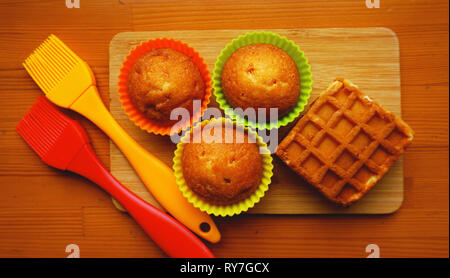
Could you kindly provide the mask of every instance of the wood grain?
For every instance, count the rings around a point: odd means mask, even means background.
[[[404,203],[395,214],[381,216],[353,215],[290,216],[284,215],[244,215],[227,219],[215,218],[222,235],[220,244],[207,244],[217,257],[366,257],[365,247],[372,242],[381,247],[381,257],[449,257],[449,81],[449,41],[448,0],[381,0],[381,9],[367,9],[363,0],[269,0],[253,1],[231,0],[227,1],[211,0],[205,1],[81,0],[81,9],[66,9],[63,0],[32,0],[26,1],[0,0],[0,257],[66,257],[65,247],[73,242],[79,245],[81,257],[160,257],[165,256],[131,218],[115,209],[108,196],[94,185],[80,177],[52,169],[42,163],[14,131],[15,126],[41,92],[24,70],[21,64],[34,48],[51,33],[55,33],[92,66],[103,100],[109,104],[109,42],[118,32],[133,31],[262,29],[353,27],[388,27],[398,35],[400,50],[400,60],[402,117],[416,132],[415,140],[404,156]],[[107,137],[92,124],[78,115],[68,112],[85,127],[101,160],[109,167],[109,142]]]
[[[272,29],[268,30],[286,37],[301,47],[309,61],[313,75],[313,89],[310,100],[311,103],[337,76],[348,78],[361,87],[363,91],[372,97],[389,110],[401,116],[400,73],[398,39],[391,30],[384,28],[313,28],[311,29]],[[392,213],[399,209],[403,201],[403,164],[401,158],[383,179],[359,202],[348,208],[341,208],[329,202],[302,180],[279,159],[274,158],[274,174],[270,188],[260,203],[248,211],[249,214],[381,214]],[[150,39],[165,37],[183,41],[195,49],[204,59],[212,74],[216,60],[222,49],[233,39],[252,30],[193,30],[179,31],[124,32],[115,35],[110,44],[110,110],[113,116],[125,130],[145,148],[154,153],[171,168],[175,146],[168,136],[164,137],[148,133],[135,126],[122,109],[117,92],[118,77],[123,60],[135,46]],[[124,185],[150,203],[159,206],[117,147],[111,141],[110,158],[111,171]],[[291,128],[293,124],[279,129],[279,143]],[[219,107],[213,97],[209,107]],[[116,206],[122,210],[121,206],[115,202]]]

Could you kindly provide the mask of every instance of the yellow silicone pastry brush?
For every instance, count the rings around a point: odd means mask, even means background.
[[[215,224],[209,215],[196,208],[185,199],[178,187],[173,171],[165,164],[148,152],[126,133],[114,119],[104,105],[97,91],[94,75],[89,66],[60,40],[54,35],[50,35],[25,61],[23,65],[31,76],[43,91],[48,99],[59,106],[73,110],[81,114],[93,122],[109,136],[124,154],[143,182],[158,202],[174,217],[195,233],[211,242],[219,242],[220,234]]]

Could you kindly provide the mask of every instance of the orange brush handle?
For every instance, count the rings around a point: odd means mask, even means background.
[[[159,203],[174,217],[195,233],[209,241],[214,243],[220,241],[220,234],[215,224],[209,215],[201,211],[188,202],[179,189],[175,179],[173,171],[165,164],[148,152],[126,133],[114,119],[104,105],[95,86],[91,86],[69,107],[71,109],[81,114],[89,119],[105,132],[115,143],[127,158],[130,163],[149,190]],[[209,231],[204,231],[199,227],[205,223],[209,224]]]

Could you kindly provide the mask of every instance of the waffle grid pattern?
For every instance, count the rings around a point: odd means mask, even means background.
[[[316,100],[310,109],[296,125],[278,147],[277,154],[286,164],[320,191],[330,200],[342,205],[347,206],[358,200],[380,180],[410,143],[413,137],[413,133],[409,126],[396,116],[383,108],[360,91],[357,87],[347,80],[338,79]]]

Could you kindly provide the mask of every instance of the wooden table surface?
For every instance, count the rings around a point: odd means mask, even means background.
[[[404,156],[405,193],[403,206],[395,214],[379,216],[267,216],[245,215],[229,218],[214,218],[223,235],[220,244],[208,244],[217,257],[367,257],[366,246],[373,243],[379,245],[381,257],[449,257],[449,247],[449,35],[448,2],[444,0],[380,0],[380,9],[367,9],[364,0],[247,1],[237,0],[180,1],[82,0],[80,9],[67,9],[64,0],[32,0],[28,1],[0,0],[0,257],[66,257],[66,245],[75,244],[79,245],[81,257],[165,257],[164,253],[152,242],[131,218],[115,209],[108,195],[91,183],[73,174],[60,172],[44,165],[15,132],[16,125],[41,92],[25,71],[21,64],[31,51],[51,33],[58,35],[92,66],[103,100],[108,104],[108,56],[109,42],[116,33],[124,31],[167,30],[295,28],[346,27],[387,27],[392,29],[399,37],[402,92],[402,116],[416,132],[415,140]],[[109,167],[109,142],[105,135],[85,119],[73,113],[67,113],[81,122],[86,129],[101,160]]]

